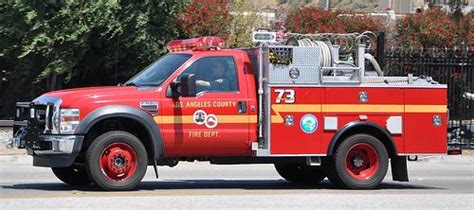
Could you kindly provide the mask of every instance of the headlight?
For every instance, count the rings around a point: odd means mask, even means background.
[[[59,133],[62,134],[72,134],[76,128],[79,124],[80,120],[80,110],[75,108],[67,108],[65,109],[60,109],[60,128]]]

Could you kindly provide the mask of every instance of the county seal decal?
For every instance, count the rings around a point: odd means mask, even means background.
[[[311,134],[313,133],[317,130],[318,126],[318,121],[314,114],[307,114],[303,116],[300,121],[300,126],[301,130],[307,134]]]

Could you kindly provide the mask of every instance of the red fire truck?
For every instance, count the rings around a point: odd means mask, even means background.
[[[290,35],[285,45],[262,43],[257,47],[242,49],[222,49],[223,41],[216,37],[205,37],[169,42],[169,52],[122,85],[110,87],[96,87],[61,90],[47,93],[30,102],[17,103],[14,125],[14,138],[10,140],[11,147],[24,148],[33,156],[33,166],[50,167],[59,180],[71,185],[83,185],[94,184],[106,190],[130,190],[140,184],[148,165],[152,165],[158,178],[157,166],[175,166],[180,161],[208,161],[213,164],[274,164],[277,171],[285,180],[296,183],[317,184],[326,177],[334,184],[343,188],[368,189],[377,187],[384,178],[390,162],[393,180],[408,181],[407,156],[425,154],[447,154],[447,86],[422,76],[385,77],[371,55],[365,52],[368,42],[364,41],[365,34],[353,35],[355,42],[351,51],[352,59],[340,60],[341,46],[333,41],[342,35]],[[274,33],[254,33],[255,40],[273,39]]]

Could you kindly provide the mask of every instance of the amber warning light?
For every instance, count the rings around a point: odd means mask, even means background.
[[[171,52],[175,52],[189,50],[203,50],[220,49],[224,47],[224,41],[222,38],[214,36],[207,36],[205,37],[194,38],[188,39],[182,39],[174,40],[170,41],[167,45],[167,49]]]
[[[252,41],[255,42],[262,42],[271,43],[275,43],[277,42],[276,37],[277,39],[277,35],[276,32],[257,31],[256,31],[255,30],[252,34]]]

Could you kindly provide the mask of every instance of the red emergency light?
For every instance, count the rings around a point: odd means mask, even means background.
[[[202,37],[187,39],[182,39],[174,40],[170,41],[167,45],[167,49],[171,52],[175,52],[189,50],[198,50],[219,49],[223,47],[224,47],[224,41],[222,38],[214,36],[204,36],[206,37]]]

